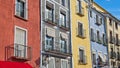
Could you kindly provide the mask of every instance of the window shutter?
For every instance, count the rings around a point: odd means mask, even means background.
[[[64,61],[63,59],[62,64],[62,68],[67,68],[67,61]]]
[[[50,59],[49,61],[48,68],[54,68],[54,59]]]

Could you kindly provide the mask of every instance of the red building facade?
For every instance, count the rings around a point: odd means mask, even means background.
[[[40,1],[38,0],[6,0],[0,0],[0,61],[12,61],[26,63],[30,64],[33,68],[38,68],[40,64]]]

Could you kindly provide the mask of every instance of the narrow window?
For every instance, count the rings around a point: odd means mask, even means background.
[[[92,17],[92,11],[90,11],[90,17]]]
[[[62,38],[60,40],[61,49],[62,50],[60,51],[65,53],[67,50],[66,40]]]
[[[80,49],[79,50],[79,56],[80,62],[82,62],[83,64],[84,60],[84,50]]]
[[[15,51],[14,49],[15,53],[15,56],[19,57],[26,58],[27,54],[26,53],[27,49],[26,42],[27,41],[26,37],[27,39],[26,35],[26,31],[22,29],[18,28],[16,28],[15,31]]]
[[[61,3],[64,7],[65,5],[65,0],[61,0]]]
[[[83,34],[83,24],[79,22],[78,25],[78,35],[82,36]]]
[[[66,15],[65,14],[61,12],[60,15],[60,26],[65,27],[66,27]]]
[[[16,0],[16,5],[15,14],[18,16],[23,18],[27,18],[27,7],[26,0]]]
[[[54,45],[54,38],[47,35],[46,36],[46,42],[45,49],[48,50],[52,50]]]
[[[46,19],[51,22],[55,21],[54,20],[54,9],[50,8],[51,7],[46,6]]]

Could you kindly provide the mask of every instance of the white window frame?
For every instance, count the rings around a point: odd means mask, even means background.
[[[45,41],[45,46],[46,44],[46,37],[47,33],[46,32],[47,28],[45,26],[45,37],[44,35]],[[55,45],[55,37],[53,37],[53,45]],[[55,46],[52,47],[55,48]],[[48,36],[49,36],[49,35],[48,34]]]
[[[83,57],[86,56],[85,48],[84,46],[79,46],[78,49],[78,54],[79,56],[78,60],[80,60],[80,54],[79,50],[83,50],[84,52]],[[86,59],[88,57],[84,58]],[[87,64],[87,59],[86,62]],[[84,63],[83,61],[82,63]]]
[[[16,16],[27,20],[28,18],[28,0],[19,0],[25,3],[24,10],[24,17],[22,17],[19,15],[17,15],[17,10],[16,12],[17,8],[16,6],[17,4],[17,0],[15,0],[15,14]]]
[[[64,9],[60,7],[59,12],[59,18],[60,20],[60,15],[62,12],[63,10],[65,12],[66,20],[66,27],[69,27],[70,22],[69,24],[68,21],[68,14],[67,10]],[[62,25],[60,23],[59,21],[59,25]],[[63,12],[63,14],[64,14],[64,13]]]
[[[47,5],[46,1],[47,1],[54,6],[54,8],[50,8],[53,9],[53,13],[54,17],[53,15],[53,20],[55,23],[55,3],[51,2],[51,0],[46,0],[45,2],[45,7],[44,11],[45,9],[45,13],[47,9],[46,5],[47,7]],[[46,18],[46,13],[45,14],[45,20]]]
[[[53,57],[49,57],[49,60],[53,59],[54,61],[53,60],[54,68],[55,68],[55,58]],[[47,63],[47,68],[49,68],[48,65]],[[51,63],[50,61],[49,63]]]
[[[61,59],[61,68],[62,68],[62,61],[63,61],[67,62],[67,68],[68,68],[68,61],[67,59]]]
[[[20,29],[26,32],[26,45],[25,43],[26,47],[28,43],[27,44],[28,40],[27,37],[28,39],[28,30],[26,29],[15,25],[14,31],[14,48],[16,43],[15,42],[16,42],[15,37],[16,33],[16,29]],[[26,51],[26,56],[24,57],[27,57],[27,48]],[[15,48],[14,50],[14,57],[15,55]]]
[[[46,40],[47,40],[46,36],[52,37],[46,34],[45,35],[45,50],[46,48]],[[53,49],[55,46],[54,47],[55,42],[55,38],[53,37],[52,36],[53,40]]]

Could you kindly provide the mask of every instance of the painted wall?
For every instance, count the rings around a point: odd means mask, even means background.
[[[84,8],[84,16],[81,16],[76,13],[76,10],[77,0],[71,0],[71,23],[72,37],[72,48],[73,62],[73,68],[92,68],[92,64],[91,61],[92,63],[91,58],[90,41],[89,32],[88,15],[88,11],[87,4],[85,1],[81,1],[83,2],[81,3],[83,8]],[[83,39],[77,36],[78,21],[82,23],[84,28],[85,30],[86,28],[86,37],[87,38]],[[87,64],[83,65],[85,64],[79,64],[79,48],[82,47],[83,47],[85,51],[85,55],[87,56]]]
[[[32,0],[28,0],[28,20],[24,20],[15,16],[15,0],[9,0],[11,1],[6,0],[2,1],[4,0],[0,0],[0,59],[1,61],[5,61],[5,56],[6,58],[5,51],[5,47],[8,46],[14,46],[11,44],[14,44],[14,40],[15,26],[18,26],[24,28],[28,30],[28,35],[27,39],[28,39],[27,45],[31,47],[32,49],[32,60],[27,62],[33,66],[33,67],[38,68],[40,63],[39,60],[40,62],[40,3],[39,5],[40,1],[38,0],[34,1]]]
[[[102,38],[104,33],[106,37],[105,25],[105,21],[104,18],[105,20],[104,16],[95,9],[94,8],[90,8],[92,9],[89,9],[89,22],[90,30],[92,27],[93,31],[93,34],[94,32],[97,36],[97,31],[99,31],[100,38]],[[108,56],[107,50],[107,46],[103,44],[98,43],[95,41],[93,41],[91,39],[91,41],[92,55],[94,53],[96,56],[96,63],[98,63],[98,59],[97,61],[99,54],[100,52],[104,58],[104,55],[107,55]],[[101,25],[97,25],[96,22],[96,15],[100,18],[102,18],[102,24]],[[90,10],[91,12],[92,18],[90,15]],[[93,66],[94,68],[94,63]],[[91,32],[89,33],[91,34]],[[91,36],[93,35],[89,35]],[[105,57],[107,58],[109,57]],[[107,60],[109,59],[105,59]],[[103,39],[102,40],[103,42]],[[107,61],[107,62],[108,62],[109,61]]]

